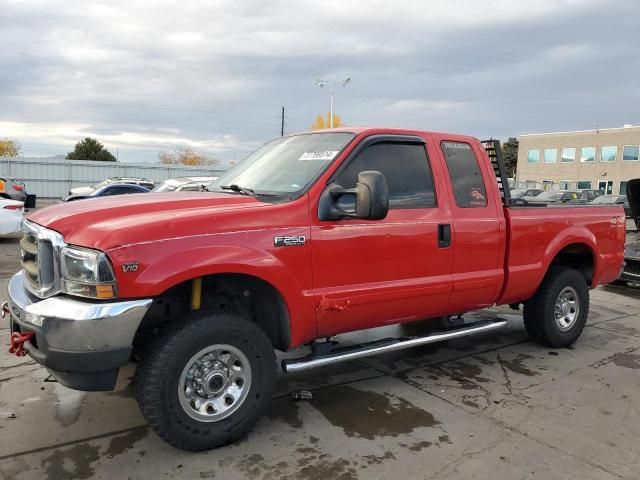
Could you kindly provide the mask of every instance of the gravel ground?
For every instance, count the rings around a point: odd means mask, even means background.
[[[0,479],[125,478],[373,479],[380,478],[432,479],[523,479],[638,479],[640,470],[640,315],[640,291],[622,287],[601,287],[592,292],[592,307],[585,333],[572,349],[549,350],[527,339],[519,312],[503,309],[481,311],[474,316],[501,316],[509,321],[508,327],[499,332],[342,364],[304,374],[282,377],[269,412],[246,438],[234,445],[205,453],[191,454],[168,447],[147,428],[134,401],[133,366],[122,370],[117,391],[104,393],[75,392],[48,380],[47,372],[28,358],[8,355],[8,320],[0,320],[0,431]],[[4,298],[8,277],[19,268],[17,238],[0,238],[0,297]],[[302,388],[313,391],[313,400],[293,402],[289,393]],[[370,332],[366,337],[393,335],[395,327]],[[360,341],[364,334],[345,336],[348,341]]]

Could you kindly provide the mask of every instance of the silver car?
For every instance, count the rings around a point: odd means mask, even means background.
[[[0,177],[0,197],[19,201],[24,202],[26,201],[26,188],[24,183],[18,180],[5,177]]]
[[[194,191],[203,191],[205,187],[218,178],[217,176],[212,176],[210,177],[182,177],[166,180],[153,189],[152,192],[161,192]]]

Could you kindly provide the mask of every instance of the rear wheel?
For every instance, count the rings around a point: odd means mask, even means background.
[[[144,417],[157,434],[174,447],[191,451],[206,450],[227,444],[239,438],[249,431],[268,405],[275,385],[276,364],[272,345],[264,333],[256,324],[236,315],[199,312],[190,314],[182,323],[168,326],[150,346],[137,371],[137,399]]]
[[[529,334],[545,346],[558,347],[567,347],[576,341],[582,332],[586,323],[589,307],[589,293],[588,286],[582,274],[576,270],[568,267],[551,267],[545,277],[534,297],[525,303],[523,315],[526,329]]]

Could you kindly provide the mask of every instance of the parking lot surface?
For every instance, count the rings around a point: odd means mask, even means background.
[[[0,479],[64,478],[85,479],[95,478],[354,479],[398,478],[411,479],[531,478],[554,479],[636,479],[640,477],[640,291],[624,287],[605,286],[591,292],[592,305],[587,328],[572,349],[549,350],[527,339],[519,312],[503,308],[483,311],[465,318],[499,316],[508,320],[508,327],[502,331],[350,362],[282,378],[268,413],[248,436],[235,445],[197,454],[178,451],[166,445],[147,428],[134,400],[133,366],[122,370],[117,391],[106,393],[79,393],[49,380],[47,372],[28,357],[18,358],[8,354],[9,327],[7,318],[0,325]],[[4,300],[8,278],[19,268],[17,238],[0,239],[0,296]],[[292,401],[290,392],[302,389],[313,391],[310,401]],[[385,328],[366,335],[390,336],[396,328]],[[402,327],[403,334],[426,327],[420,324]],[[363,334],[344,336],[344,341],[363,341]]]

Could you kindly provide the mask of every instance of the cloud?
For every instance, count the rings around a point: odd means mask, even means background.
[[[145,150],[151,147],[158,151],[169,150],[176,146],[189,147],[199,150],[210,152],[225,151],[231,149],[252,150],[258,147],[259,143],[243,142],[232,135],[219,135],[207,138],[196,138],[181,136],[176,129],[150,129],[141,132],[123,131],[112,132],[107,129],[96,129],[90,124],[50,123],[34,123],[4,122],[0,121],[0,129],[7,137],[18,138],[27,143],[43,141],[50,145],[63,144],[73,145],[80,139],[87,137],[97,137],[108,149],[140,149]]]
[[[286,132],[308,129],[316,114],[328,111],[328,91],[317,89],[312,79],[352,77],[351,85],[336,91],[336,110],[348,124],[401,126],[506,137],[525,132],[578,129],[640,122],[633,107],[640,100],[637,20],[640,5],[632,0],[484,1],[459,0],[401,1],[269,1],[224,2],[220,0],[84,2],[80,1],[6,0],[0,12],[0,63],[4,69],[0,81],[0,136],[17,135],[26,153],[64,154],[85,134],[95,134],[104,143],[119,149],[121,159],[156,161],[158,151],[181,143],[228,160],[279,134],[281,105],[286,107]]]

